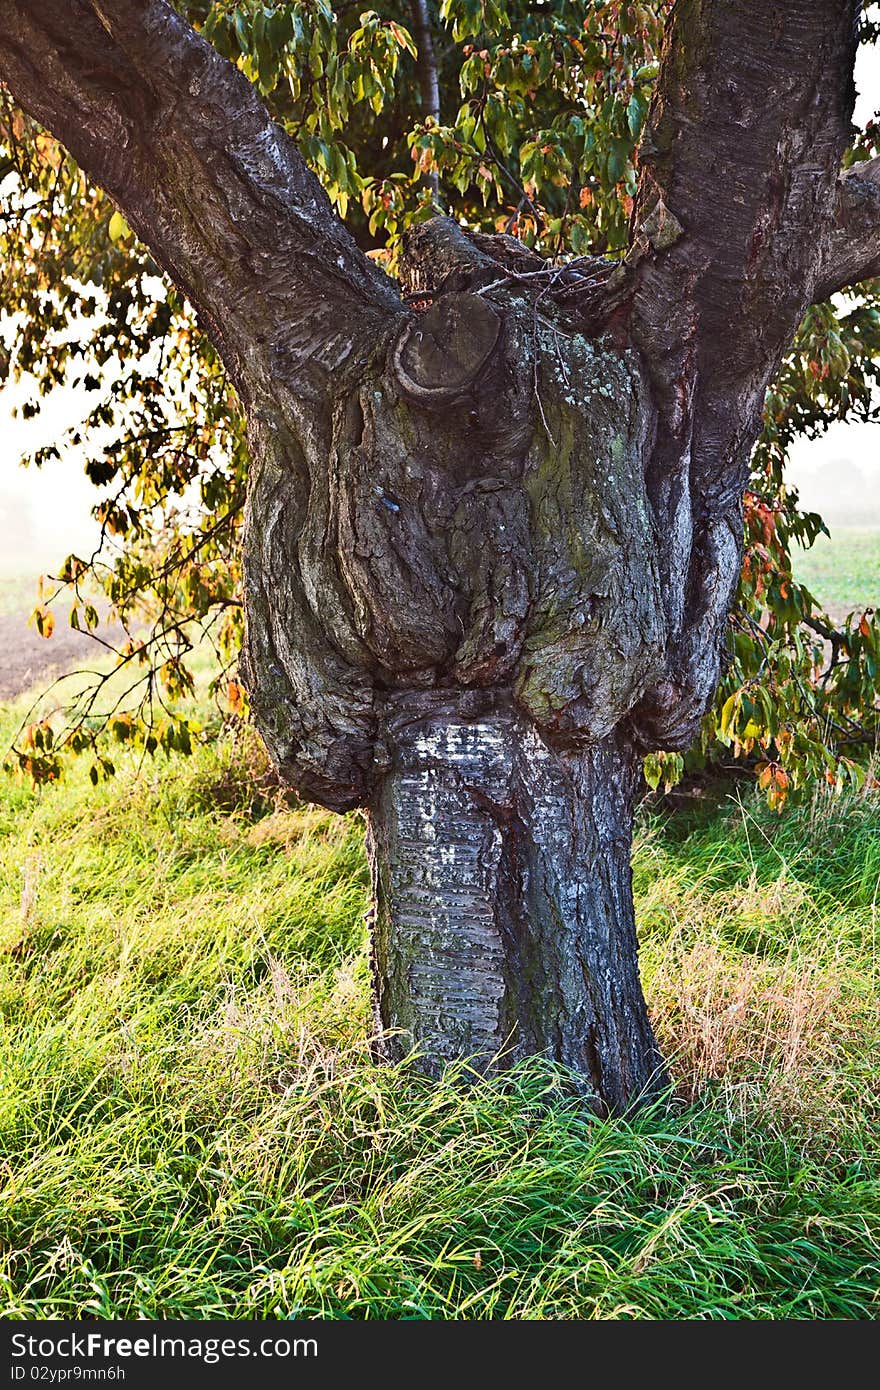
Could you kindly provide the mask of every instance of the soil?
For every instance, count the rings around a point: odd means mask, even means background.
[[[70,628],[59,614],[53,636],[45,639],[27,624],[28,612],[11,614],[0,614],[0,701],[11,701],[25,691],[50,684],[53,679],[82,667],[89,667],[106,655],[106,650],[87,633]],[[101,637],[113,641],[122,636],[122,632],[101,628]]]

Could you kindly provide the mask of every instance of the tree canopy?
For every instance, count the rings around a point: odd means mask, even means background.
[[[239,397],[218,352],[227,312],[257,323],[263,308],[210,286],[217,318],[204,326],[116,207],[63,147],[4,92],[0,109],[3,301],[10,328],[2,369],[36,380],[27,415],[62,381],[82,382],[96,401],[85,422],[34,461],[85,451],[104,543],[93,556],[67,556],[37,610],[36,620],[48,633],[53,591],[72,594],[71,621],[98,632],[102,625],[85,580],[96,576],[130,636],[117,657],[133,674],[132,698],[118,710],[103,707],[100,681],[73,705],[25,726],[14,762],[37,782],[59,775],[65,750],[90,751],[96,776],[111,773],[114,738],[147,749],[188,746],[197,733],[178,708],[192,681],[187,657],[199,630],[207,631],[218,653],[217,697],[225,715],[240,716],[245,699],[234,668],[242,631],[238,542],[248,461]],[[603,0],[588,4],[416,0],[364,11],[314,0],[278,5],[222,2],[177,7],[218,50],[241,68],[303,155],[369,260],[394,275],[404,232],[441,211],[477,233],[508,233],[561,264],[596,256],[623,263],[637,209],[640,167],[670,159],[659,127],[636,157],[654,91],[669,5]],[[820,777],[838,786],[862,776],[856,753],[877,737],[880,629],[870,610],[837,625],[792,574],[791,547],[812,542],[824,523],[802,511],[785,475],[786,452],[797,433],[818,434],[836,419],[877,418],[880,329],[880,246],[876,231],[880,190],[880,129],[873,123],[853,136],[839,195],[839,236],[792,348],[767,396],[745,504],[746,549],[737,603],[728,624],[728,669],[692,749],[650,754],[645,765],[650,784],[673,783],[685,767],[734,757],[752,763],[773,805]],[[303,334],[335,292],[331,262],[341,256],[366,312],[386,291],[350,258],[327,216],[321,230],[335,255],[310,264],[313,294],[301,290]],[[155,217],[176,216],[151,189],[147,152],[126,147],[102,184],[140,185]],[[187,262],[185,229],[178,229],[176,279],[198,291],[218,273],[210,258]],[[705,169],[698,150],[687,151],[676,176],[701,182],[710,201],[714,178],[737,177],[737,150],[723,169]],[[202,119],[184,93],[165,136],[166,175],[187,178],[186,154],[176,161],[173,122]],[[64,38],[100,56],[103,30],[96,23]],[[160,71],[164,54],[155,48],[131,58],[144,79]],[[676,229],[660,201],[652,235],[675,239]],[[69,19],[47,4],[40,23],[57,35]],[[258,117],[243,103],[240,139],[256,138]],[[874,43],[878,30],[869,10],[862,24],[861,40]],[[687,306],[677,293],[670,301],[670,331]],[[95,108],[88,119],[112,129],[113,110]],[[721,295],[714,332],[724,332],[730,308]],[[711,491],[711,437],[705,443],[705,485]],[[192,205],[190,216],[210,221],[214,209]],[[295,228],[287,251],[298,255]]]

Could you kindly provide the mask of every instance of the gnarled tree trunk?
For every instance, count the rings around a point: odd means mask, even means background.
[[[880,159],[838,175],[849,132],[858,0],[676,0],[643,141],[629,252],[619,265],[587,258],[553,267],[509,238],[472,235],[445,218],[415,228],[405,249],[402,287],[395,285],[357,249],[291,140],[271,122],[253,87],[162,0],[0,0],[0,79],[114,198],[176,284],[191,298],[233,377],[248,414],[253,459],[245,543],[246,676],[256,720],[282,773],[303,796],[335,809],[367,808],[376,901],[373,950],[377,1019],[392,1056],[416,1047],[429,1071],[465,1053],[481,1068],[537,1051],[572,1066],[599,1107],[622,1107],[663,1078],[639,983],[628,863],[633,799],[641,751],[688,746],[712,697],[742,550],[741,498],[766,388],[808,304],[880,269]]]
[[[256,717],[285,776],[327,804],[366,806],[376,903],[373,949],[376,1018],[386,1055],[416,1051],[429,1072],[462,1055],[484,1070],[536,1051],[574,1068],[599,1106],[619,1106],[665,1079],[639,984],[629,862],[632,811],[639,766],[638,729],[629,716],[664,672],[667,631],[662,608],[658,537],[644,478],[656,417],[641,360],[628,346],[584,330],[546,290],[587,292],[595,312],[606,315],[610,266],[598,261],[569,274],[557,272],[507,238],[471,238],[439,218],[409,236],[404,259],[406,282],[421,304],[352,364],[313,456],[306,452],[299,481],[282,430],[257,426],[245,559],[249,621],[246,672]],[[329,688],[328,655],[335,654],[347,683],[345,698]],[[538,271],[538,288],[523,294],[521,276]],[[331,486],[315,485],[330,460]]]

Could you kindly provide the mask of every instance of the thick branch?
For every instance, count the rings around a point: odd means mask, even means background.
[[[839,176],[833,221],[813,292],[813,302],[821,302],[836,292],[864,280],[880,276],[880,156],[871,160],[857,164]]]
[[[854,91],[852,77],[859,0],[793,0],[771,7],[763,0],[677,0],[668,35],[660,78],[639,157],[641,176],[634,239],[644,252],[633,312],[633,329],[644,346],[661,393],[665,425],[683,441],[693,421],[706,420],[693,443],[692,476],[705,496],[723,506],[739,489],[740,469],[731,470],[728,449],[760,406],[767,380],[785,350],[810,299],[824,227],[833,219],[841,157],[848,143]],[[742,417],[744,396],[753,414]]]
[[[350,353],[353,338],[369,334],[400,305],[390,281],[360,253],[291,140],[270,119],[252,84],[162,0],[0,0],[0,77],[17,101],[64,143],[88,175],[109,192],[159,262],[197,307],[239,385],[271,351],[280,352],[303,390],[313,390],[338,360]]]
[[[661,531],[667,538],[663,580],[671,634],[670,681],[656,693],[645,737],[686,744],[715,688],[725,616],[737,581],[741,546],[740,502],[766,389],[813,295],[826,229],[832,226],[841,160],[849,139],[854,92],[852,77],[860,0],[738,0],[677,0],[667,33],[658,84],[639,154],[641,176],[628,263],[634,279],[631,331],[649,366],[659,411],[658,435],[648,483]]]

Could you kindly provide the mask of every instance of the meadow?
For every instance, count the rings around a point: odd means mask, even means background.
[[[809,550],[803,551],[796,547],[793,552],[794,577],[831,608],[835,617],[859,608],[880,606],[880,529],[866,530],[833,525],[830,536],[820,535]]]
[[[254,739],[218,727],[192,758],[158,755],[140,771],[123,753],[116,778],[93,787],[83,765],[40,793],[7,777],[0,785],[0,1310],[2,1318],[873,1319],[880,1310],[880,1149],[878,1145],[877,914],[880,891],[880,810],[875,792],[831,795],[771,814],[748,785],[716,787],[672,810],[656,798],[640,809],[634,869],[646,994],[674,1079],[674,1091],[649,1107],[605,1121],[584,1110],[560,1069],[531,1061],[490,1082],[473,1078],[464,1063],[439,1083],[424,1080],[412,1063],[378,1069],[370,1062],[362,822],[290,803],[273,785]],[[20,707],[1,711],[6,742]]]

